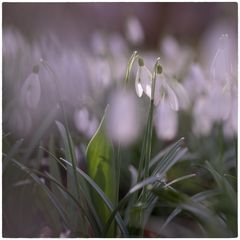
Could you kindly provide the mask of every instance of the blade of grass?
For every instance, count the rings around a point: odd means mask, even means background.
[[[113,209],[113,206],[111,202],[104,192],[99,187],[88,175],[81,170],[82,169],[77,168],[77,171],[96,192],[102,199],[108,208],[112,213]],[[124,237],[128,237],[128,232],[124,223],[124,222],[121,217],[119,213],[117,213],[116,216],[114,216],[119,227],[122,232]],[[72,167],[71,163],[68,161],[62,158],[60,159],[65,162],[68,165]]]
[[[7,155],[5,156],[2,168],[3,173],[3,175],[8,164],[10,159],[16,155],[14,154],[17,154],[22,144],[24,139],[22,138],[18,140],[17,140],[8,153],[9,154],[5,154]]]
[[[113,161],[116,159],[118,161],[119,159],[114,158],[113,153],[113,149],[112,145],[110,141],[105,133],[105,117],[107,113],[108,106],[107,106],[99,126],[94,135],[90,141],[87,147],[86,153],[87,159],[87,169],[88,174],[96,183],[102,190],[114,205],[116,204],[117,188],[118,174],[116,172],[116,166],[118,163]],[[95,191],[90,191],[91,193],[94,204],[102,222],[105,223],[108,218],[110,214],[109,210],[101,198],[97,195]],[[113,237],[115,234],[115,227],[113,224],[109,232],[109,237]]]
[[[104,228],[103,235],[104,236],[106,235],[106,231],[107,232],[110,225],[118,211],[124,206],[129,198],[136,192],[140,190],[144,187],[157,181],[160,181],[162,176],[154,176],[150,177],[137,184],[132,188],[130,190],[125,196],[118,204],[112,212]]]
[[[179,139],[178,141],[167,147],[163,150],[158,153],[155,157],[151,159],[149,166],[150,169],[156,164],[165,156],[175,149],[176,149],[183,146],[184,144],[184,138]]]
[[[63,208],[55,197],[47,187],[36,174],[19,162],[13,159],[11,159],[11,162],[13,162],[15,166],[26,173],[42,188],[46,193],[53,204],[55,208],[56,208],[64,222],[67,228],[70,228],[69,222],[70,224],[70,219],[67,219],[67,214],[64,207]]]

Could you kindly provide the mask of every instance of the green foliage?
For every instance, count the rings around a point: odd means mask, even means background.
[[[116,204],[116,175],[113,154],[113,149],[111,143],[107,137],[105,133],[105,117],[107,112],[107,108],[98,128],[96,132],[89,143],[86,151],[88,172],[89,176],[95,181],[114,205]],[[97,196],[95,192],[91,191],[92,198],[95,206],[100,216],[103,223],[105,223],[108,218],[110,214],[109,210],[105,205],[101,198]],[[110,234],[114,234],[114,227],[113,225]]]

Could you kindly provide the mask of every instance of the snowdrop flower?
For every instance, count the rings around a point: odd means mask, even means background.
[[[109,136],[115,141],[120,143],[121,145],[126,146],[134,142],[138,136],[140,131],[140,124],[139,117],[140,117],[135,96],[126,91],[117,91],[112,97],[110,101],[110,108],[107,117],[107,128]]]
[[[75,111],[74,115],[74,119],[75,125],[80,132],[84,132],[88,129],[89,121],[89,113],[87,109],[85,108]]]
[[[38,65],[37,65],[33,67],[33,69],[32,73],[28,76],[23,85],[21,89],[21,98],[23,102],[24,105],[31,109],[35,109],[37,107],[40,100],[41,93],[41,89],[39,77],[39,69]]]
[[[156,79],[155,91],[154,98],[154,103],[156,106],[161,102],[166,102],[170,107],[172,109],[176,111],[180,110],[179,109],[179,102],[175,92],[174,91],[168,82],[170,80],[165,76],[167,75],[163,74],[158,73]]]
[[[96,130],[98,126],[98,120],[94,117],[91,118],[88,110],[86,109],[88,108],[83,108],[75,111],[74,116],[74,121],[76,128],[88,138],[91,138]]]
[[[189,96],[193,102],[199,96],[207,91],[207,84],[208,84],[202,68],[198,63],[195,63],[191,65],[189,70],[186,76],[183,84],[189,95]]]
[[[167,103],[167,102],[162,101],[157,107],[156,109],[155,122],[154,120],[157,136],[160,138],[166,140],[171,140],[176,136],[178,125],[177,112],[171,109]]]
[[[232,99],[231,108],[230,113],[228,118],[224,123],[224,135],[229,138],[233,138],[232,137],[237,135],[238,131],[238,100],[236,96],[235,95]]]
[[[212,80],[216,81],[220,82],[218,81],[224,82],[228,80],[231,72],[231,65],[229,57],[229,38],[227,34],[222,34],[222,35],[219,39],[219,46],[215,55],[212,62],[211,66],[210,71],[212,78]]]
[[[10,132],[14,133],[16,136],[20,137],[24,137],[28,135],[32,126],[32,121],[31,116],[28,110],[23,108],[17,108],[15,107],[14,109],[10,109],[10,111],[6,113],[6,124]]]
[[[185,88],[184,87],[177,79],[173,78],[172,79],[168,78],[169,83],[172,89],[174,89],[174,91],[179,101],[179,108],[183,109],[185,110],[189,108],[190,104],[190,100],[189,95]]]
[[[138,97],[141,97],[143,93],[144,92],[151,100],[152,96],[152,75],[150,71],[144,64],[144,62],[142,58],[139,58],[138,61],[138,67],[136,75],[135,83],[135,87],[136,91]]]
[[[142,43],[144,40],[144,33],[141,25],[139,21],[136,17],[129,17],[127,20],[126,31],[127,39],[131,42],[129,43],[135,44],[137,45]]]
[[[163,38],[160,44],[160,48],[162,56],[162,60],[165,64],[165,69],[168,73],[177,74],[181,74],[184,69],[185,69],[187,64],[192,56],[192,51],[189,47],[181,46],[175,38],[171,36],[165,36],[167,37]],[[181,61],[178,60],[181,59]]]
[[[85,134],[86,134],[87,138],[89,138],[89,139],[93,136],[97,129],[99,125],[99,123],[98,119],[93,116],[89,123],[88,129],[87,130]]]
[[[219,84],[215,84],[210,90],[209,88],[208,97],[208,105],[210,117],[211,117],[212,121],[219,121],[226,120],[228,117],[230,113],[231,105],[231,99],[230,92],[224,92],[223,89]]]
[[[194,125],[193,126],[193,132],[197,135],[201,135],[205,136],[209,134],[212,128],[213,122],[211,116],[211,108],[209,112],[208,102],[207,98],[203,96],[204,97],[200,97],[196,103],[193,112]]]
[[[96,75],[95,77],[96,81],[105,87],[107,87],[111,82],[111,70],[108,61],[104,59],[99,59],[96,63]]]

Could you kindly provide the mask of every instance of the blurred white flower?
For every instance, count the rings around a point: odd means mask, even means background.
[[[202,68],[199,64],[195,63],[191,65],[189,70],[187,74],[183,83],[184,86],[191,100],[193,101],[196,99],[201,95],[207,91],[207,84],[208,84]]]
[[[167,103],[163,101],[157,106],[156,110],[155,119],[154,123],[155,123],[156,132],[158,137],[165,140],[171,140],[175,137],[177,132],[178,126],[177,112],[171,109]]]
[[[22,88],[21,89],[21,98],[23,102],[24,105],[31,109],[35,109],[37,107],[40,100],[41,94],[41,89],[39,77],[39,73],[38,75],[39,70],[38,66],[34,66],[33,71],[27,78],[23,84]]]
[[[120,34],[113,34],[109,36],[109,47],[111,55],[109,60],[110,66],[112,70],[113,74],[113,78],[120,81],[124,78],[126,70],[126,64],[128,60],[127,58],[128,54],[128,47],[126,42]]]
[[[229,38],[227,34],[222,34],[220,38],[219,39],[218,48],[212,62],[210,70],[211,76],[213,81],[217,81],[223,83],[227,81],[229,81],[229,79],[231,72],[231,64],[229,56]]]
[[[228,117],[230,113],[231,105],[231,97],[229,92],[224,92],[222,87],[218,84],[215,84],[214,87],[210,88],[208,93],[207,97],[209,112],[209,116],[210,116],[212,121],[219,121],[226,120]]]
[[[88,138],[91,138],[95,132],[98,126],[98,120],[94,117],[90,117],[89,111],[84,106],[84,108],[76,110],[74,114],[74,121],[76,128]]]
[[[89,124],[89,113],[87,109],[85,108],[81,108],[83,109],[80,109],[76,111],[75,111],[74,115],[74,119],[75,125],[79,131],[84,133],[88,128]]]
[[[154,104],[157,106],[158,104],[162,102],[168,104],[170,108],[176,111],[180,110],[179,109],[179,102],[177,97],[174,91],[170,85],[169,86],[168,80],[165,74],[157,74],[155,88],[154,100]]]
[[[88,65],[89,69],[89,73],[91,81],[93,91],[95,91],[95,94],[98,95],[102,93],[111,83],[112,82],[111,75],[111,69],[109,63],[107,59],[102,57],[99,57],[95,58],[88,59],[89,61]],[[94,65],[94,72],[92,69]]]
[[[132,16],[127,19],[126,30],[126,36],[130,43],[135,44],[137,45],[142,43],[144,40],[144,33],[141,25],[138,19],[137,18]]]
[[[188,62],[192,55],[192,51],[189,47],[181,46],[180,45],[174,37],[170,36],[167,36],[162,39],[160,43],[161,57],[163,64],[164,62],[165,68],[164,66],[165,71],[171,74],[175,74],[177,75],[182,73],[186,67]]]
[[[9,112],[5,113],[7,127],[9,128],[10,132],[19,137],[24,137],[28,135],[30,130],[32,126],[32,120],[30,114],[27,109],[21,108],[13,108],[15,109],[11,109]]]
[[[195,104],[193,111],[193,117],[194,121],[193,126],[193,132],[197,135],[201,135],[205,136],[209,134],[212,128],[213,122],[212,123],[211,112],[211,108],[209,112],[209,107],[208,102],[206,97],[202,96],[203,97],[199,97]]]
[[[89,121],[89,125],[87,131],[85,132],[86,136],[90,139],[94,134],[96,131],[98,127],[99,123],[98,119],[93,116],[90,122]]]
[[[138,67],[135,80],[135,86],[136,92],[138,97],[141,97],[144,91],[144,93],[151,99],[152,97],[152,93],[151,95],[152,89],[152,75],[150,71],[144,64],[143,60],[141,59],[139,59]]]
[[[238,112],[237,101],[238,101],[236,96],[232,98],[232,102],[231,109],[228,119],[224,122],[224,129],[223,127],[224,134],[226,137],[231,138],[235,136],[237,136],[238,130]]]
[[[172,78],[174,79],[169,79],[169,83],[172,88],[174,91],[178,99],[179,103],[179,108],[186,110],[188,109],[190,105],[190,101],[189,94],[186,90],[184,86],[179,82],[177,81],[179,80]]]
[[[201,62],[203,67],[211,71],[213,78],[215,76],[216,81],[223,83],[227,71],[233,72],[237,72],[237,66],[238,60],[237,52],[238,54],[237,45],[237,31],[235,27],[231,22],[226,19],[222,19],[222,20],[214,22],[213,24],[209,26],[207,30],[204,34],[200,43],[200,52],[199,50]]]
[[[119,143],[124,146],[131,144],[138,137],[140,130],[140,118],[136,99],[133,95],[126,91],[117,91],[112,97],[110,103],[110,109],[108,113],[107,120],[108,135],[115,141]]]
[[[191,66],[190,71],[187,75],[184,83],[190,94],[191,98],[195,103],[193,113],[193,117],[194,121],[193,130],[197,135],[206,135],[210,133],[212,127],[215,122],[220,122],[224,123],[224,127],[226,135],[230,135],[233,131],[228,127],[231,125],[227,119],[229,119],[231,114],[232,104],[234,96],[234,88],[235,84],[234,79],[234,72],[231,72],[231,66],[228,56],[228,46],[229,44],[227,35],[223,35],[220,40],[214,57],[210,68],[210,72],[209,76],[204,75],[204,73],[200,65],[195,64]]]

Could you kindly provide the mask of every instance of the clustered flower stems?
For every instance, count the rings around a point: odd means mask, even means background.
[[[149,178],[149,164],[151,157],[152,134],[153,128],[153,122],[154,100],[154,96],[156,81],[156,75],[162,73],[162,67],[160,64],[160,58],[158,58],[155,64],[153,72],[151,75],[151,89],[150,104],[148,118],[147,122],[147,126],[142,144],[143,144],[139,165],[138,170],[138,174],[137,181],[138,183],[143,180]],[[147,199],[147,190],[145,186],[139,195],[135,194],[133,197],[133,201],[134,207],[139,206],[140,208],[137,207],[137,213],[135,212],[132,213],[129,220],[129,224],[131,227],[131,232],[134,234],[138,234],[143,237],[144,227],[144,207],[146,203]],[[136,59],[138,59],[138,63],[140,67],[145,65],[143,59],[139,57],[138,53],[135,51],[132,55],[129,61],[125,77],[125,88],[128,82],[131,69],[133,64]]]
[[[152,141],[153,121],[154,100],[154,96],[156,80],[156,75],[161,72],[160,71],[159,69],[161,68],[160,62],[160,58],[158,58],[155,64],[154,69],[152,76],[152,84],[150,104],[149,112],[148,116],[147,127],[144,139],[141,157],[139,166],[138,175],[138,182],[142,180],[147,179],[149,176],[149,165],[151,158]],[[141,204],[143,207],[143,209],[141,208],[139,223],[140,227],[140,236],[143,236],[144,226],[144,207],[146,203],[147,199],[147,191],[146,187],[144,187],[140,196],[138,200]],[[142,171],[143,173],[143,179],[142,176]]]

